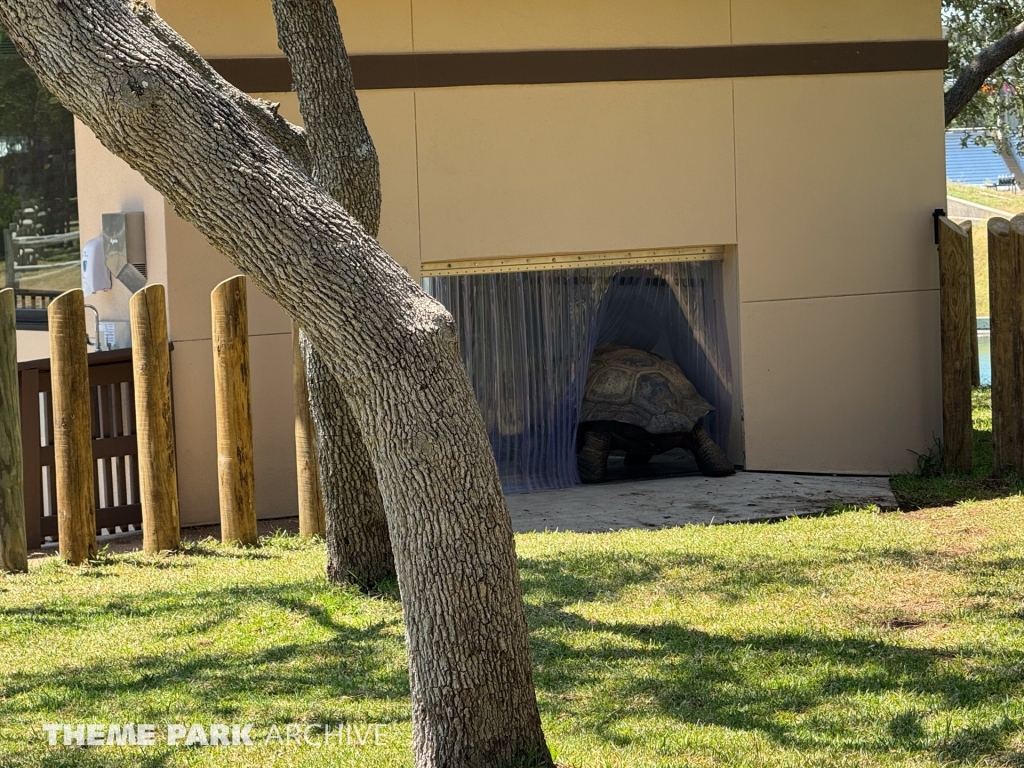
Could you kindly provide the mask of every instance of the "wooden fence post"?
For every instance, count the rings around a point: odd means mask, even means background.
[[[308,537],[325,534],[325,515],[320,478],[314,426],[311,415],[307,382],[299,338],[300,328],[293,323],[292,331],[293,349],[293,380],[295,419],[295,436],[298,494],[299,532],[301,536]]]
[[[973,359],[972,328],[976,337],[975,303],[972,291],[973,267],[969,237],[962,229],[945,217],[939,218],[939,243],[942,367],[944,467],[946,472],[970,474],[973,464],[972,380]]]
[[[54,428],[54,456],[56,480],[59,546],[60,556],[75,566],[94,557],[97,551],[94,484],[95,465],[92,448],[90,393],[85,320],[84,297],[81,289],[73,289],[54,299],[48,309],[51,356],[52,401]]]
[[[0,291],[0,571],[23,572],[28,571],[24,488],[23,458],[17,362],[15,290],[8,288]]]
[[[134,295],[130,301],[130,310],[140,489],[144,551],[149,554],[178,549],[180,545],[180,532],[173,416],[171,400],[169,345],[167,329],[165,292],[162,284],[151,284]]]
[[[977,327],[977,290],[975,272],[975,258],[973,224],[972,220],[965,220],[959,224],[967,239],[970,269],[970,292],[972,311],[972,387],[976,388],[981,386],[979,341]]]
[[[1024,355],[1021,349],[1024,339],[1024,277],[1020,260],[1024,255],[1024,218],[1016,216],[1011,223],[1001,218],[990,219],[988,223],[990,288],[993,441],[993,474],[1024,473],[1024,377]]]
[[[252,546],[258,543],[255,502],[249,351],[247,312],[246,285],[245,276],[236,276],[217,285],[211,295],[216,406],[219,489],[222,542],[235,542],[243,546]]]

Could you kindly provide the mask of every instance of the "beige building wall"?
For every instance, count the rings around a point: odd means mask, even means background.
[[[44,359],[50,356],[49,334],[44,331],[28,331],[18,330],[16,333],[17,359],[19,363],[29,361]]]
[[[210,293],[217,284],[239,273],[237,269],[190,225],[179,218],[168,205],[165,228],[169,251],[168,280],[169,332],[174,344],[172,366],[181,516],[184,524],[212,522],[219,517]],[[248,292],[255,481],[258,517],[280,517],[297,513],[294,443],[290,438],[294,424],[291,371],[291,324],[281,309],[250,282]]]
[[[422,261],[734,243],[736,239],[732,96],[730,80],[682,81],[424,89],[416,93]]]
[[[152,3],[162,17],[206,57],[255,56],[280,56],[281,52],[277,45],[276,30],[270,2],[259,0],[156,0]],[[409,0],[336,0],[346,46],[350,53],[384,53],[413,51],[412,16]]]
[[[744,403],[747,465],[756,469],[884,474],[904,470],[941,435],[937,263],[930,212],[944,206],[945,186],[941,72],[740,80],[735,82],[738,239],[740,246]]]
[[[414,277],[423,261],[697,245],[726,245],[727,314],[738,406],[733,430],[736,458],[752,469],[884,473],[906,469],[940,432],[937,287],[930,214],[944,199],[940,72],[362,91],[360,101],[381,158],[384,205],[380,241]],[[350,53],[720,45],[818,41],[939,39],[939,0],[813,2],[809,0],[555,0],[494,3],[490,0],[338,0],[339,13]],[[235,270],[136,176],[80,129],[79,159],[83,236],[107,210],[146,210],[151,269],[168,283],[184,521],[211,522],[217,515],[208,291]],[[250,288],[257,489],[261,517],[295,512],[289,326],[280,310]],[[156,0],[157,10],[208,57],[279,56],[270,4],[239,0]],[[263,94],[281,102],[284,116],[299,121],[295,94]]]
[[[746,44],[930,39],[942,39],[940,0],[791,0],[730,0],[732,25],[732,44]]]
[[[790,42],[820,42],[878,40],[937,39],[943,36],[937,0],[680,0],[406,0],[335,0],[347,46],[351,53],[394,53],[414,51],[461,51],[701,46]],[[154,0],[157,11],[205,56],[280,56],[270,3],[251,0]]]

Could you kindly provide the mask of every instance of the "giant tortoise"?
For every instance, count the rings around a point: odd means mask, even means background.
[[[581,409],[577,446],[577,460],[581,479],[586,483],[601,482],[606,478],[609,452],[624,449],[626,466],[644,465],[655,455],[681,446],[693,453],[700,471],[706,476],[724,476],[733,474],[736,469],[698,421],[714,408],[703,399],[677,365],[655,354],[628,347],[608,345],[596,348],[589,371]]]

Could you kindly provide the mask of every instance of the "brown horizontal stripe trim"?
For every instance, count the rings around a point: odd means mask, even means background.
[[[442,53],[366,54],[351,56],[356,87],[362,90],[472,86],[703,79],[941,70],[947,67],[948,47],[945,40],[884,41],[668,48],[501,51]],[[291,73],[286,57],[255,58],[212,58],[209,63],[229,81],[246,93],[292,91]]]

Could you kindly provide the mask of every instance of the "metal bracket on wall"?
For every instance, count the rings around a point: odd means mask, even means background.
[[[939,245],[939,222],[941,217],[947,217],[947,213],[945,209],[938,208],[933,211],[934,242],[935,246]]]

